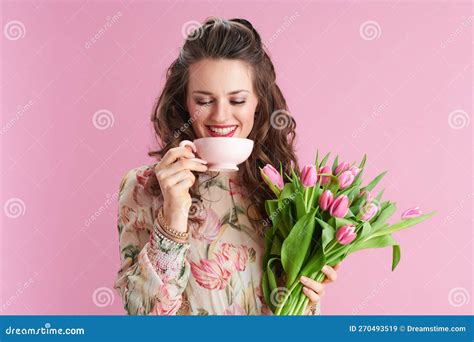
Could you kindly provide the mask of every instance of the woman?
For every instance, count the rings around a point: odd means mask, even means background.
[[[266,164],[279,165],[280,161],[288,174],[291,166],[299,168],[294,148],[295,126],[294,119],[287,115],[287,126],[275,125],[272,113],[284,113],[287,109],[286,101],[276,83],[274,67],[263,46],[259,35],[248,21],[241,19],[226,20],[218,18],[211,18],[188,36],[179,56],[168,69],[166,83],[153,111],[152,119],[161,150],[149,152],[149,156],[156,156],[159,161],[154,164],[135,168],[125,175],[120,185],[118,226],[120,237],[121,266],[114,286],[120,293],[126,310],[129,314],[258,315],[272,313],[264,302],[261,288],[262,262],[265,222],[264,200],[272,197],[260,177],[259,168]],[[191,147],[179,147],[180,141],[211,136],[228,136],[253,139],[254,149],[248,160],[239,166],[239,171],[221,172],[208,171],[205,161],[196,159]],[[307,314],[320,314],[319,300],[324,294],[324,285],[310,279],[304,282],[306,295],[310,298]],[[327,266],[325,283],[336,280],[335,268]]]

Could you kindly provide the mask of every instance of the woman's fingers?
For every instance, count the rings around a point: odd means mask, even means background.
[[[330,279],[327,276],[323,282],[323,284],[331,283],[332,282],[336,280],[334,279],[335,280]],[[333,267],[333,270],[337,271],[337,269],[338,271],[341,265],[341,263],[338,264]],[[336,277],[337,279],[337,274]]]
[[[312,279],[305,277],[301,277],[300,281],[304,286],[313,291],[317,294],[322,297],[325,293],[325,289],[323,284],[316,281]]]
[[[313,305],[317,303],[320,299],[320,295],[317,294],[317,293],[305,286],[304,288],[303,286],[303,292],[308,298],[310,302],[309,305]]]
[[[192,142],[188,140],[184,140],[180,142],[179,147],[185,147],[192,151],[192,152],[196,153],[197,151],[196,147],[193,142]]]
[[[195,160],[186,159],[182,159],[165,168],[158,171],[157,174],[158,179],[164,179],[169,177],[184,170],[191,170],[201,172],[207,171],[208,167],[202,164]]]
[[[182,157],[191,158],[195,158],[195,155],[188,148],[184,147],[175,147],[177,148],[172,148],[169,150],[167,152],[160,162],[159,165],[159,169],[164,168],[168,165],[172,164],[173,163],[177,160]]]
[[[336,268],[337,270],[340,266],[340,262],[339,264],[334,267],[334,268],[328,265],[325,265],[322,270],[323,273],[326,274],[326,279],[322,282],[324,283],[328,283],[333,282],[337,280],[337,275]]]
[[[192,173],[192,172],[186,169],[184,169],[180,171],[169,176],[165,181],[165,186],[171,187],[179,183],[184,180],[189,179],[194,183],[195,179],[195,177]]]

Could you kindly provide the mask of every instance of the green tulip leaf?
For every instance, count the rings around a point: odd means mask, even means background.
[[[287,276],[287,286],[293,283],[302,267],[307,252],[310,247],[315,227],[315,214],[316,210],[314,210],[300,218],[292,229],[282,245],[281,254],[281,260],[283,268]]]
[[[356,223],[354,221],[343,218],[341,218],[336,217],[331,219],[332,220],[334,220],[334,226],[336,230],[343,226],[344,225],[356,225]]]
[[[318,222],[322,229],[322,236],[323,250],[326,251],[326,248],[329,243],[334,240],[335,236],[335,230],[332,226],[320,219],[316,218],[317,223]]]
[[[372,227],[374,231],[375,231],[383,226],[387,220],[388,219],[394,214],[396,210],[396,206],[395,203],[392,203],[388,202],[387,204],[382,207],[380,212],[378,216],[372,224]]]
[[[338,156],[337,154],[333,162],[332,169],[333,175],[338,165]]]
[[[367,158],[367,156],[368,155],[364,154],[363,158],[360,164],[359,165],[359,169],[361,169],[361,171],[360,174],[365,166]]]
[[[330,152],[326,154],[321,161],[319,165],[319,168],[323,167],[327,161],[330,155]]]
[[[276,214],[273,213],[278,212],[279,204],[279,200],[266,200],[265,203],[265,207],[267,214],[271,219],[272,217],[272,221],[275,225],[278,224],[278,219]]]
[[[273,265],[272,265],[274,262],[279,260],[279,258],[271,258],[268,263],[267,266],[266,272],[267,272],[268,281],[270,292],[274,290],[274,289],[278,287],[278,285],[275,274],[273,270]]]
[[[321,242],[318,242],[317,246],[316,247],[316,252],[308,261],[302,270],[301,275],[306,276],[308,276],[317,272],[319,272],[326,263],[326,258],[321,247]]]
[[[409,218],[409,219],[402,220],[394,224],[388,226],[382,229],[380,229],[372,235],[372,237],[376,237],[383,236],[389,234],[408,228],[424,221],[429,218],[430,218],[436,214],[436,210],[432,212],[418,217]]]
[[[392,258],[392,270],[393,272],[399,263],[401,256],[400,246],[398,245],[393,245]]]
[[[290,199],[295,191],[295,188],[293,183],[286,183],[279,197],[279,200],[284,200],[282,199],[288,198]]]
[[[388,171],[384,171],[373,179],[367,186],[362,189],[367,190],[371,191],[376,185],[377,185],[387,172]]]
[[[272,247],[271,245],[271,250],[270,254],[275,255],[281,255],[281,248],[282,244],[281,241],[278,236],[275,236],[273,240]]]
[[[392,246],[397,244],[396,242],[391,235],[383,235],[385,236],[370,237],[370,239],[365,240],[361,240],[354,245],[350,250],[351,254],[357,251],[365,249],[376,248],[383,248],[388,246]]]
[[[267,230],[265,234],[265,242],[264,240],[265,250],[264,255],[262,259],[263,265],[264,270],[266,266],[269,259],[270,255],[271,248],[275,234],[275,230],[278,229],[274,226],[270,226]]]
[[[362,231],[360,235],[361,240],[362,239],[370,235],[373,230],[373,226],[368,222],[364,222],[362,229]]]
[[[269,287],[267,273],[266,271],[263,271],[262,276],[262,281],[261,286],[262,284],[262,289],[263,295],[266,303],[270,308],[270,297],[271,291],[270,293]]]

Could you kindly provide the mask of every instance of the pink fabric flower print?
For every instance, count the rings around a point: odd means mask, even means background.
[[[223,243],[221,246],[221,253],[223,257],[224,257],[226,261],[231,261],[237,271],[244,271],[246,267],[249,257],[249,249],[246,245],[241,245],[238,247],[230,243]]]
[[[204,210],[206,211],[205,215],[205,219],[204,221],[194,225],[193,226],[192,234],[193,238],[210,243],[216,239],[220,231],[222,224],[219,217],[213,209],[209,208]]]
[[[136,183],[133,189],[133,200],[140,206],[151,206],[150,188],[149,184],[152,177],[149,177],[153,174],[153,170],[149,168],[141,169],[137,170],[136,176]]]
[[[227,269],[224,266],[219,260],[207,259],[200,259],[199,263],[191,262],[191,272],[197,283],[201,286],[207,289],[217,289],[222,290],[227,286],[229,278],[231,277],[231,272]]]
[[[148,214],[144,208],[140,208],[134,209],[126,205],[122,205],[124,206],[120,209],[119,216],[119,220],[124,224],[131,224],[133,228],[138,230],[147,228],[147,224],[146,215]]]
[[[120,208],[119,215],[119,221],[120,221],[124,224],[128,224],[130,221],[131,216],[136,216],[135,214],[135,210],[126,205],[124,205]]]
[[[145,187],[152,170],[149,168],[147,168],[143,170],[138,170],[136,175],[137,183],[144,187]]]
[[[177,300],[171,299],[168,288],[165,284],[160,285],[158,290],[159,294],[157,297],[161,299],[157,301],[154,310],[157,315],[175,315],[181,306],[183,300],[180,298]]]
[[[233,303],[225,310],[223,314],[226,315],[247,315],[247,314],[243,308],[237,303]]]

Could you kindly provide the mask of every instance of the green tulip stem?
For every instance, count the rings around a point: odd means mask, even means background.
[[[275,315],[280,315],[286,303],[293,292],[293,291],[299,283],[299,281],[295,281],[288,292],[288,294],[286,294],[282,302],[278,307],[275,313]]]

